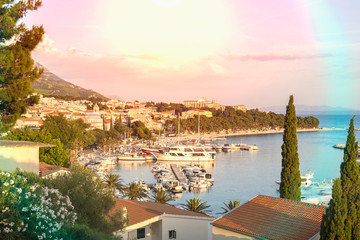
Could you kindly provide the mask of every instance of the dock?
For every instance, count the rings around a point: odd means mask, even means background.
[[[180,183],[181,184],[185,184],[187,183],[187,179],[183,172],[178,168],[177,164],[170,164],[171,169],[173,173],[176,178]]]

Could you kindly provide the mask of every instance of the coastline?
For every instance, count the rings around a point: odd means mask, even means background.
[[[280,134],[284,132],[283,128],[278,130],[266,130],[262,131],[258,130],[250,130],[240,131],[229,133],[209,133],[201,134],[200,137],[200,141],[211,141],[222,140],[223,138],[237,136],[246,136],[257,135],[276,134]],[[193,135],[183,135],[179,137],[168,137],[165,139],[172,141],[190,141],[197,140],[199,135],[195,134]],[[308,132],[327,131],[334,131],[347,130],[344,128],[308,128],[304,129],[298,129],[297,132]]]

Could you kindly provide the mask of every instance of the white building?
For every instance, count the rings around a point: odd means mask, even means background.
[[[54,145],[47,144],[43,143],[32,142],[22,141],[12,141],[0,140],[0,169],[8,171],[12,171],[18,168],[22,170],[32,172],[39,175],[39,147],[54,147]]]
[[[211,239],[211,227],[210,222],[214,220],[214,218],[210,216],[181,209],[175,207],[170,205],[152,202],[138,201],[134,201],[122,199],[116,199],[117,202],[115,206],[110,212],[110,216],[114,215],[119,210],[125,208],[129,218],[129,223],[123,231],[117,231],[113,234],[120,236],[125,240],[141,239],[148,240],[164,240],[168,239],[187,240],[207,240]]]

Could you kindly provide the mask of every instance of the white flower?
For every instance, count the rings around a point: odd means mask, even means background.
[[[21,188],[18,188],[17,191],[19,194],[23,191],[22,190]]]
[[[10,183],[6,182],[5,181],[4,186],[8,186],[9,184]]]
[[[6,177],[10,177],[10,174],[8,173],[5,174]]]
[[[13,225],[14,227],[14,222],[12,222],[8,225],[12,227]]]
[[[12,180],[10,180],[10,184],[14,184],[14,181]]]

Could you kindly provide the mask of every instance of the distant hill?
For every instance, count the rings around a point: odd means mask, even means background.
[[[296,109],[296,113],[300,115],[311,115],[332,114],[359,114],[360,110],[353,109],[341,107],[321,106],[315,106],[299,105],[295,105]],[[266,111],[272,111],[276,113],[280,113],[285,114],[286,110],[286,106],[270,106],[272,107],[267,107],[261,108],[261,110]]]
[[[92,90],[83,88],[75,85],[64,80],[59,77],[51,72],[43,66],[39,64],[36,64],[41,67],[45,69],[41,77],[33,82],[32,85],[35,92],[45,95],[69,96],[80,97],[94,97],[104,99],[108,99],[108,98]]]

